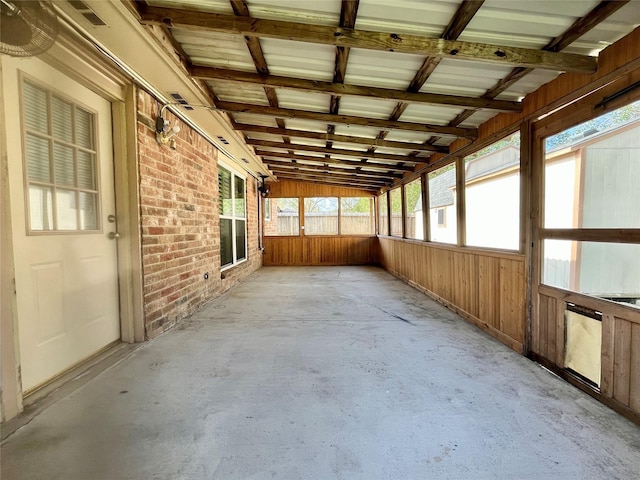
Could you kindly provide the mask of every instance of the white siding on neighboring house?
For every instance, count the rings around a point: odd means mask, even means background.
[[[512,200],[519,198],[519,173],[516,171],[510,174],[471,184],[466,187],[466,244],[472,246],[488,246],[492,248],[518,250],[519,246],[519,202]]]

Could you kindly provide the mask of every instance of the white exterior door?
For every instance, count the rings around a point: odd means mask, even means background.
[[[5,115],[7,136],[20,356],[23,390],[27,393],[120,338],[116,242],[107,235],[116,231],[110,102],[38,59],[14,59],[3,57],[2,63]]]

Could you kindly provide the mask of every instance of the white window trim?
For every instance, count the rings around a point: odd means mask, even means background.
[[[220,160],[218,162],[218,177],[220,173],[219,169],[221,167],[231,172],[232,176],[232,186],[231,191],[235,207],[235,180],[233,180],[233,176],[243,179],[245,186],[245,215],[244,219],[245,223],[245,258],[238,261],[236,258],[237,253],[235,239],[235,211],[233,216],[223,215],[219,212],[219,219],[232,219],[232,237],[233,235],[232,247],[233,257],[234,261],[230,264],[223,266],[221,264],[221,272],[231,269],[248,261],[249,254],[249,250],[248,246],[249,242],[248,235],[248,218],[247,206],[248,202],[247,193],[247,175],[237,170],[224,161]],[[220,255],[220,262],[222,263],[221,253]],[[217,195],[221,195],[219,191]]]

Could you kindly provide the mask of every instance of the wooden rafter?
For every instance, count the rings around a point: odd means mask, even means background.
[[[597,67],[597,59],[588,56],[473,42],[465,42],[430,38],[425,36],[360,30],[338,27],[242,17],[190,10],[149,6],[141,9],[141,21],[145,23],[159,23],[186,28],[199,29],[246,36],[272,38],[347,47],[423,55],[431,57],[450,58],[480,62],[581,73],[594,73]]]
[[[204,79],[211,79],[306,91],[310,92],[344,96],[348,95],[371,98],[393,100],[409,103],[444,105],[518,112],[522,110],[521,103],[513,101],[428,93],[424,93],[383,88],[352,85],[271,75],[262,75],[248,72],[204,66],[191,65],[190,70],[190,75],[195,78]]]
[[[550,41],[542,50],[547,51],[557,52],[565,48],[628,3],[631,0],[625,0],[615,1],[603,0],[586,15],[578,20],[562,34]],[[483,95],[483,98],[489,99],[493,99],[510,87],[533,70],[533,68],[517,67],[499,81]],[[450,124],[452,126],[458,125],[475,113],[475,110],[466,110],[457,116]]]
[[[457,40],[483,4],[485,0],[465,0],[461,4],[456,13],[445,30],[441,37],[447,40]]]
[[[336,123],[348,125],[357,125],[388,130],[405,130],[470,138],[477,138],[477,129],[424,124],[411,122],[401,122],[354,116],[325,113],[294,109],[240,103],[236,102],[221,102],[216,105],[218,110],[234,113],[244,113],[270,116],[270,117],[303,119],[319,121],[329,123]]]
[[[324,184],[332,184],[356,188],[374,190],[378,190],[387,184],[373,182],[357,181],[346,178],[344,179],[333,176],[327,176],[311,174],[304,174],[294,171],[293,172],[277,170],[273,172],[278,179],[289,179],[299,181],[306,181]]]
[[[269,75],[269,69],[258,37],[245,36],[245,42],[252,58],[257,72],[262,75]],[[232,8],[236,16],[241,16],[247,18],[251,16],[245,0],[230,0]],[[264,91],[268,101],[272,107],[279,107],[277,96],[274,88],[264,84]],[[284,120],[276,119],[279,128],[285,128]],[[282,137],[285,142],[289,141],[287,137]]]
[[[264,159],[268,158],[277,159],[281,159],[293,161],[300,161],[318,164],[322,165],[327,164],[366,168],[367,170],[408,172],[414,172],[414,167],[406,165],[388,164],[365,161],[344,160],[340,159],[286,153],[256,150],[256,154]]]
[[[465,0],[460,5],[441,36],[441,38],[448,40],[456,40],[483,4],[485,0],[475,1],[469,1]],[[443,59],[439,57],[427,57],[409,85],[406,91],[414,93],[419,92],[428,79]],[[408,107],[408,101],[402,101],[397,105],[389,119],[392,120],[398,120]],[[387,132],[379,132],[378,138],[386,138]],[[476,107],[468,105],[471,108],[487,108],[485,107]],[[425,143],[433,144],[436,139]]]
[[[401,174],[386,173],[342,168],[326,165],[314,165],[288,162],[284,161],[270,160],[266,160],[265,162],[269,168],[296,169],[305,170],[315,172],[321,172],[329,174],[347,175],[356,178],[369,178],[387,181],[392,181],[393,179],[402,178]]]
[[[356,157],[360,159],[366,159],[383,160],[399,162],[428,163],[428,158],[402,155],[377,153],[344,149],[340,149],[329,147],[323,147],[310,145],[294,144],[287,144],[279,142],[274,142],[263,140],[251,139],[247,139],[247,144],[249,145],[261,147],[282,149],[296,151],[322,153],[329,155],[336,155],[341,156]]]
[[[394,141],[374,139],[362,137],[314,132],[304,130],[290,129],[281,129],[276,127],[272,127],[240,123],[233,123],[234,128],[239,131],[280,135],[286,135],[292,137],[317,139],[338,142],[350,143],[368,146],[383,147],[412,150],[436,152],[445,154],[450,152],[447,147],[437,146],[418,143]]]
[[[344,84],[350,49],[349,47],[337,46],[336,50],[335,65],[334,69],[333,84]],[[342,0],[341,4],[340,27],[345,28],[353,29],[355,25],[359,3],[359,0]],[[339,110],[339,102],[340,98],[339,94],[334,94],[331,99],[330,108],[331,113],[337,114]]]

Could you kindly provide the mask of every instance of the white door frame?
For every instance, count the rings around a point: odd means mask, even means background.
[[[61,32],[54,46],[44,55],[39,58],[108,100],[112,104],[114,174],[117,222],[121,237],[118,241],[118,271],[121,341],[129,343],[144,341],[144,328],[140,231],[138,175],[137,166],[138,158],[136,124],[136,89],[132,82],[111,64],[83,42],[73,38],[68,32]],[[20,374],[20,359],[13,254],[11,214],[8,178],[8,143],[19,139],[7,139],[4,127],[0,132],[0,190],[1,204],[0,217],[2,224],[0,231],[0,315],[1,360],[0,383],[2,394],[0,401],[0,420],[5,421],[18,415],[23,409],[23,395]],[[1,123],[6,125],[4,98],[4,86],[0,75],[0,113]],[[3,57],[0,57],[0,74],[2,71]],[[23,159],[10,159],[17,162]]]

